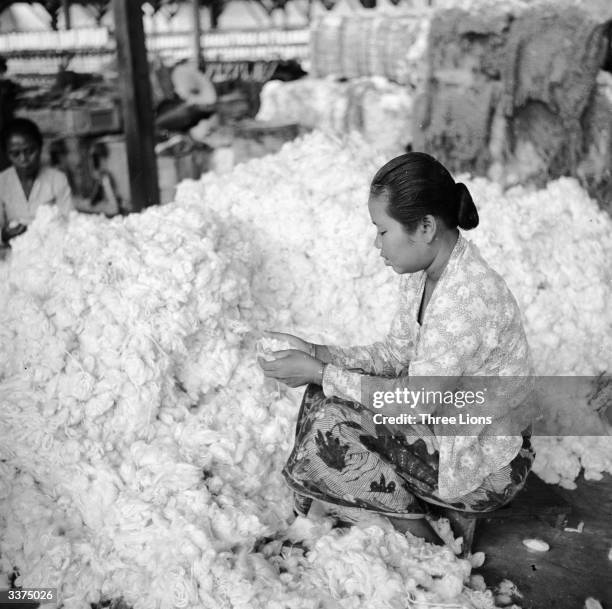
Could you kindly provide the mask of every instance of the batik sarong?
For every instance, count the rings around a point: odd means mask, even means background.
[[[360,404],[335,397],[326,397],[319,385],[308,385],[298,415],[295,444],[283,471],[284,477],[295,493],[297,512],[306,513],[311,502],[315,499],[347,508],[360,508],[392,517],[419,518],[430,511],[428,505],[433,504],[465,512],[485,512],[494,510],[508,503],[524,485],[535,456],[527,433],[523,434],[523,444],[515,458],[506,466],[486,477],[478,488],[451,501],[441,499],[437,493],[437,483],[439,455],[423,438],[402,433],[393,433],[374,423],[371,414]]]

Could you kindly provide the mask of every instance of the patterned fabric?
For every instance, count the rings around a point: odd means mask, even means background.
[[[385,515],[407,517],[419,517],[428,511],[427,504],[435,504],[463,511],[484,512],[496,509],[509,502],[524,484],[535,456],[527,436],[522,439],[522,446],[510,463],[485,478],[478,488],[450,502],[440,496],[437,483],[440,458],[438,451],[431,452],[422,438],[380,432],[381,426],[374,424],[371,413],[361,405],[333,397],[325,397],[320,386],[308,385],[298,417],[295,446],[283,471],[284,478],[295,493],[295,510],[303,514],[307,513],[313,499],[348,508],[359,508]]]
[[[56,204],[62,213],[66,214],[74,207],[70,187],[64,173],[49,167],[42,167],[33,185],[29,198],[25,196],[20,180],[14,167],[10,167],[4,171],[0,173],[0,230],[13,221],[27,225],[31,223],[35,216],[38,208],[42,205]]]
[[[417,320],[426,280],[425,272],[402,275],[400,283],[399,306],[386,339],[368,346],[348,347],[327,346],[331,358],[325,369],[322,386],[325,394],[356,402],[373,410],[373,393],[410,387],[410,378],[444,376],[449,377],[476,376],[532,378],[533,370],[530,353],[516,301],[503,280],[482,258],[477,248],[460,234],[445,268],[435,288],[421,326]],[[497,399],[492,395],[487,398],[487,414],[493,416],[493,425],[462,426],[461,435],[451,436],[434,433],[433,442],[440,455],[438,486],[440,495],[449,501],[479,487],[483,480],[509,463],[521,449],[522,439],[516,430],[508,434],[509,412],[524,406],[531,384],[521,380],[511,393],[506,392]]]

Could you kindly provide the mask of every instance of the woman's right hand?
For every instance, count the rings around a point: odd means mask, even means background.
[[[286,333],[266,331],[264,334],[267,338],[270,338],[285,341],[291,345],[291,348],[298,350],[310,355],[311,351],[312,345],[306,341],[300,338],[290,334]]]
[[[22,224],[14,224],[4,228],[2,230],[1,236],[2,242],[7,243],[12,239],[22,234],[27,230],[27,226]]]

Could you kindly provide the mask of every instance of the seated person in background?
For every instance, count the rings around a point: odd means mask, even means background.
[[[40,130],[34,122],[23,118],[17,118],[6,125],[3,135],[2,144],[12,166],[0,173],[0,226],[2,242],[6,244],[13,238],[25,232],[27,226],[34,218],[39,205],[56,204],[65,215],[74,208],[71,191],[66,175],[55,169],[41,165],[41,155],[43,140]]]
[[[187,131],[196,125],[203,119],[210,119],[217,112],[217,93],[211,79],[204,71],[202,61],[199,66],[192,62],[180,62],[171,72],[171,83],[174,89],[172,96],[162,100],[157,105],[156,127],[161,130],[172,131]]]

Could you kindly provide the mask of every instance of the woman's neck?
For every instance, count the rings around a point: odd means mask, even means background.
[[[425,270],[427,276],[427,280],[434,283],[438,281],[446,266],[456,243],[459,237],[459,231],[456,229],[444,231],[438,238],[440,242],[437,253],[432,262]]]
[[[33,182],[36,178],[40,172],[41,168],[39,164],[36,168],[32,168],[27,171],[15,169],[17,175],[22,183],[29,182]]]
[[[35,173],[31,172],[21,172],[17,171],[17,175],[22,187],[26,200],[29,200],[33,187],[35,181],[37,177],[40,170],[40,166]]]

